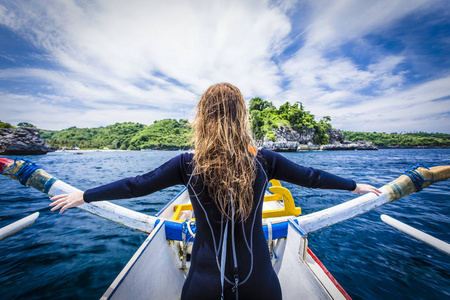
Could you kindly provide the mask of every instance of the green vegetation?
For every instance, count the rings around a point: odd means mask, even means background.
[[[24,127],[37,128],[36,126],[30,123],[26,122],[21,122],[17,124],[17,127]]]
[[[77,146],[82,149],[104,149],[102,148],[129,150],[152,149],[185,149],[192,148],[191,139],[191,127],[187,120],[163,119],[149,126],[137,123],[118,123],[106,127],[90,128],[83,128],[71,127],[60,131],[40,130],[40,135],[51,146],[71,148]],[[306,129],[315,131],[314,140],[320,144],[328,144],[328,136],[325,131],[331,128],[330,117],[325,117],[317,123],[310,111],[305,111],[301,103],[291,104],[287,102],[276,109],[271,102],[264,101],[260,98],[255,98],[250,101],[251,126],[256,138],[260,139],[264,137],[277,141],[273,130],[281,126],[292,128],[299,131]],[[23,121],[22,126],[32,125]]]
[[[147,126],[142,124],[129,122],[125,123],[118,123],[104,127],[92,128],[82,128],[72,127],[58,131],[40,130],[40,135],[51,146],[71,148],[77,146],[82,149],[101,149],[105,148],[127,150],[154,149],[188,149],[194,147],[191,143],[192,130],[187,120],[164,119]],[[326,116],[317,122],[314,115],[304,109],[302,103],[298,102],[292,105],[288,101],[277,109],[272,103],[259,98],[253,98],[250,102],[251,129],[256,140],[266,138],[276,142],[275,130],[281,127],[290,128],[299,132],[306,131],[314,132],[313,140],[318,144],[326,144],[330,141],[326,132],[332,128],[330,116]],[[380,147],[450,147],[450,134],[417,132],[409,133],[388,133],[365,132],[342,131],[346,139],[354,142],[361,141],[369,141]],[[0,121],[0,128],[16,128],[10,124]],[[32,124],[25,122],[20,122],[17,127],[36,127]]]
[[[304,110],[302,103],[298,102],[292,105],[288,101],[277,109],[272,103],[259,98],[253,98],[250,102],[251,129],[256,140],[259,140],[265,138],[276,141],[274,130],[280,127],[289,127],[299,131],[308,130],[312,130],[315,132],[313,139],[317,144],[328,144],[330,138],[325,131],[332,128],[330,123],[331,119],[329,116],[325,116],[318,122],[315,121],[315,116],[308,111]]]
[[[390,147],[394,146],[405,147],[450,147],[450,134],[417,132],[411,133],[394,133],[386,134],[388,133],[365,132],[342,131],[342,132],[347,140],[356,142],[360,140],[369,141],[375,144],[379,147]]]
[[[191,132],[191,128],[186,119],[184,120],[165,119],[160,121],[155,121],[154,124],[145,128],[132,137],[128,149],[134,150],[141,149],[181,149],[179,148],[187,149],[191,147],[190,142]]]
[[[9,123],[7,123],[0,121],[0,129],[3,128],[16,128],[13,126]]]
[[[36,128],[36,126],[30,123],[26,122],[21,122],[17,124],[18,129],[19,128],[26,127]],[[16,127],[13,126],[9,123],[4,122],[0,121],[0,129],[3,128],[11,128],[15,129]]]
[[[166,120],[156,121],[152,125],[148,126],[142,124],[129,122],[125,123],[118,123],[106,127],[90,128],[83,128],[71,127],[60,131],[40,130],[40,135],[51,146],[72,148],[76,146],[83,149],[103,149],[103,148],[128,150],[149,149],[177,149],[182,148],[186,149],[190,147],[189,142],[190,128],[186,120],[178,120],[164,119]]]

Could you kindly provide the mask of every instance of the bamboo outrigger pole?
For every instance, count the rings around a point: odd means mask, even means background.
[[[39,212],[36,212],[32,214],[19,220],[4,227],[0,228],[0,241],[8,237],[13,235],[18,232],[32,225],[36,220],[39,216]]]
[[[380,216],[380,217],[384,223],[400,231],[413,238],[434,248],[450,256],[450,244],[443,241],[426,233],[404,223],[384,214]]]
[[[450,178],[450,165],[443,165],[430,168],[420,167],[413,168],[393,181],[380,188],[382,195],[378,196],[372,193],[364,195],[338,205],[313,213],[303,216],[301,216],[296,219],[300,227],[308,233],[333,225],[348,219],[352,218],[376,208],[387,203],[392,202],[422,189],[436,182]]]
[[[24,185],[32,187],[51,196],[75,192],[80,190],[62,181],[55,178],[33,163],[27,160],[18,159],[14,160],[8,158],[0,157],[0,173],[12,179],[20,181]],[[157,218],[153,216],[146,215],[111,203],[107,201],[102,201],[98,202],[82,204],[79,208],[93,214],[133,229],[148,233],[152,231]]]

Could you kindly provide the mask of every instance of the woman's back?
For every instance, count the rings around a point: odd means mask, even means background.
[[[192,173],[192,164],[186,163],[186,185],[189,191],[195,214],[197,232],[192,252],[190,270],[183,289],[182,299],[218,299],[221,295],[223,277],[223,294],[226,299],[234,299],[237,295],[243,299],[281,299],[281,289],[276,275],[272,267],[269,253],[262,227],[262,204],[266,187],[268,183],[268,179],[262,163],[257,161],[256,176],[253,187],[254,193],[253,203],[250,215],[244,222],[229,219],[220,212],[200,178],[187,175]],[[184,160],[187,162],[192,159],[192,155]],[[224,276],[221,276],[222,267]]]

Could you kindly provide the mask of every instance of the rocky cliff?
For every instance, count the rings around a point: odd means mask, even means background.
[[[326,132],[329,137],[329,143],[326,145],[319,145],[315,143],[313,139],[315,133],[314,129],[307,129],[299,132],[291,128],[281,127],[274,131],[276,139],[275,142],[269,139],[257,141],[257,145],[273,151],[283,152],[287,152],[305,150],[378,150],[377,146],[370,142],[361,141],[355,142],[347,141],[342,133],[336,129],[327,130]]]
[[[38,129],[34,128],[26,127],[16,129],[10,128],[4,128],[0,129],[0,154],[7,155],[36,155],[45,154],[57,150],[57,148],[48,146],[44,140],[40,137]]]

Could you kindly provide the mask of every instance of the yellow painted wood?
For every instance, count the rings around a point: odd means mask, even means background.
[[[182,211],[191,210],[193,210],[192,204],[183,204],[181,205],[175,205],[174,208],[175,212],[172,218],[172,220],[177,221],[179,221],[181,216]]]
[[[281,201],[283,200],[283,196],[279,194],[273,194],[271,195],[265,195],[264,198],[264,202],[273,201]]]
[[[273,210],[263,211],[262,216],[263,219],[270,218],[278,217],[291,216],[299,216],[301,213],[301,208],[296,208],[294,212],[292,213],[287,213],[285,209],[279,209]]]
[[[283,187],[280,185],[274,185],[268,188],[273,194],[277,196],[281,196],[283,201],[284,209],[280,209],[265,211],[264,210],[262,214],[262,218],[268,218],[288,216],[297,216],[301,214],[301,208],[295,207],[295,203],[291,193],[288,189]]]
[[[272,185],[273,186],[282,186],[279,180],[277,180],[273,179],[269,181]]]
[[[301,208],[295,206],[294,200],[290,191],[286,188],[282,187],[280,182],[277,180],[271,180],[272,186],[268,188],[273,194],[269,195],[265,195],[264,201],[283,201],[284,208],[265,211],[264,210],[262,214],[262,218],[269,218],[289,216],[297,216],[301,215]],[[178,221],[185,221],[180,219],[182,212],[188,210],[193,210],[192,204],[184,204],[180,205],[174,205],[174,214],[171,220]]]

